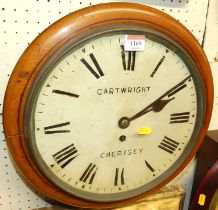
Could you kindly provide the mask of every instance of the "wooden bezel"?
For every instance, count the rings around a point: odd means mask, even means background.
[[[209,123],[211,115],[213,102],[213,85],[211,71],[206,57],[201,47],[197,41],[189,31],[177,21],[169,16],[155,9],[145,6],[129,3],[107,3],[82,9],[66,16],[52,25],[39,35],[29,46],[23,54],[16,65],[9,81],[6,92],[4,102],[3,115],[4,131],[10,153],[17,167],[27,182],[41,193],[47,197],[65,204],[81,207],[98,208],[110,208],[127,204],[143,197],[164,185],[182,171],[195,154],[200,146],[206,133]],[[204,125],[199,136],[198,142],[186,160],[175,173],[157,187],[139,196],[126,200],[110,203],[102,203],[86,201],[72,196],[56,187],[48,180],[44,176],[37,167],[32,159],[27,146],[24,134],[24,113],[27,99],[33,82],[41,69],[51,57],[54,53],[71,40],[94,29],[115,25],[122,25],[126,25],[131,24],[146,27],[160,32],[176,42],[186,51],[198,69],[204,84],[206,99],[206,112],[204,121]]]

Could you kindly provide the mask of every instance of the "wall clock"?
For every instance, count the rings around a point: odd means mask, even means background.
[[[17,167],[28,183],[49,198],[68,205],[95,208],[108,208],[127,204],[148,194],[159,188],[171,180],[187,165],[198,149],[207,130],[212,110],[213,96],[213,89],[211,71],[205,55],[197,41],[184,27],[171,17],[161,12],[146,6],[127,3],[109,3],[86,8],[73,13],[61,19],[40,34],[28,47],[16,65],[7,87],[4,103],[4,130],[10,153]],[[130,50],[126,51],[126,42],[138,45],[145,44],[141,51]]]

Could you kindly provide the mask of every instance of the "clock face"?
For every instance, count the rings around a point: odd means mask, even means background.
[[[122,27],[111,32],[102,32],[76,42],[70,43],[55,56],[44,68],[43,73],[39,74],[31,91],[31,95],[26,108],[26,117],[25,126],[27,130],[27,137],[30,150],[39,168],[51,181],[64,190],[81,198],[101,202],[122,200],[138,195],[151,189],[162,182],[178,168],[193,148],[202,125],[205,100],[201,80],[191,60],[181,48],[162,35],[151,31],[131,29],[124,31]],[[143,35],[145,39],[145,46],[143,51],[124,51],[125,36],[129,34]]]

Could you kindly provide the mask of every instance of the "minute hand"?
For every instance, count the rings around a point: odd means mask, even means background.
[[[179,83],[166,92],[153,102],[145,108],[137,113],[131,117],[130,116],[129,121],[132,121],[142,116],[151,111],[158,112],[160,112],[168,103],[174,99],[174,97],[170,98],[169,97],[173,96],[175,94],[182,89],[188,85],[184,84],[191,76],[190,75],[187,77]],[[165,100],[161,100],[166,96],[170,99]]]

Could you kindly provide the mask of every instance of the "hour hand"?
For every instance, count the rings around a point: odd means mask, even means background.
[[[132,121],[142,116],[151,111],[158,112],[159,112],[171,101],[176,97],[174,97],[169,99],[164,100],[160,99],[156,101],[150,105],[130,118],[126,117],[122,117],[119,121],[118,123],[119,127],[123,129],[128,127],[131,121]]]
[[[169,99],[164,100],[161,98],[157,100],[153,103],[148,106],[144,109],[137,113],[128,119],[131,121],[132,121],[142,116],[151,111],[158,112],[160,112],[168,103],[174,99],[176,98],[174,97]]]
[[[152,106],[152,111],[156,112],[160,112],[169,102],[175,99],[175,97],[172,98],[164,100],[161,99],[155,102]]]

